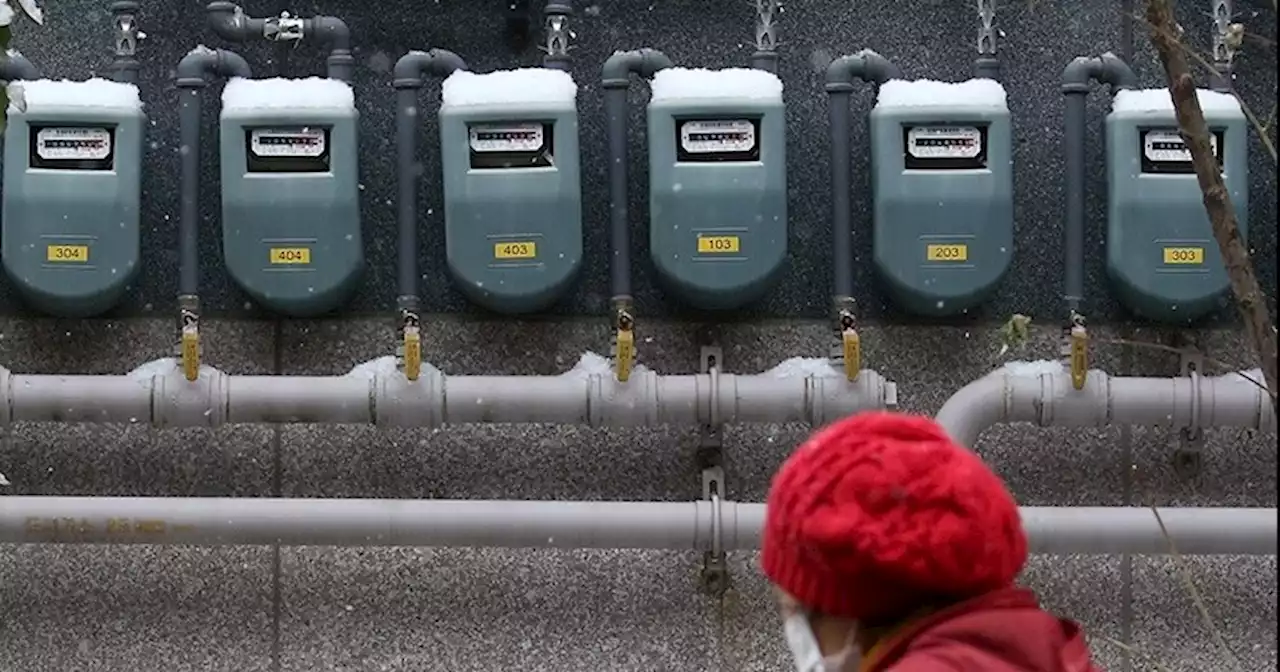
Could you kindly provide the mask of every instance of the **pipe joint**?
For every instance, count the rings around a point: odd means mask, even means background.
[[[434,48],[427,51],[414,50],[408,52],[398,59],[393,68],[393,87],[397,89],[422,89],[428,77],[444,79],[456,71],[469,69],[463,59],[452,51]]]
[[[836,59],[827,67],[825,78],[827,93],[852,91],[854,81],[858,80],[879,85],[893,79],[902,79],[902,71],[890,61],[872,50],[864,49],[856,54],[843,56]]]
[[[151,422],[157,428],[188,428],[192,427],[215,428],[225,424],[229,419],[230,393],[230,376],[212,367],[202,366],[197,381],[188,381],[180,367],[175,366],[170,370],[151,378]]]
[[[1069,94],[1088,93],[1092,81],[1109,85],[1115,89],[1131,89],[1135,87],[1137,79],[1129,65],[1122,59],[1110,51],[1096,57],[1075,57],[1065,68],[1062,75],[1062,93]]]
[[[370,414],[374,424],[378,426],[410,428],[437,428],[447,423],[445,402],[446,396],[446,377],[439,369],[423,363],[416,381],[409,381],[403,372],[376,376],[373,380],[370,401],[372,408]]]
[[[211,76],[223,78],[241,77],[248,78],[252,76],[252,72],[246,60],[238,54],[227,50],[198,47],[182,57],[176,69],[176,83],[179,88],[200,89],[208,85],[207,77]]]
[[[663,53],[650,47],[636,50],[614,52],[605,62],[602,69],[602,86],[607,89],[627,89],[630,84],[630,75],[634,74],[644,79],[650,79],[659,71],[673,67],[673,62]]]

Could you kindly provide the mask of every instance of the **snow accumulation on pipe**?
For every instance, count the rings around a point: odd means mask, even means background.
[[[72,497],[6,496],[0,514],[0,543],[91,544],[219,545],[492,547],[570,549],[587,548],[756,550],[760,547],[765,510],[764,504],[725,502],[638,502],[198,498]],[[1153,509],[1137,507],[1021,508],[1033,554],[1169,554],[1175,547],[1180,555],[1275,555],[1277,548],[1276,509],[1178,508],[1160,509],[1158,520]]]
[[[759,375],[724,374],[662,375],[638,366],[629,382],[616,381],[607,358],[587,352],[572,370],[557,376],[449,376],[425,364],[418,381],[408,381],[393,356],[360,365],[342,376],[234,376],[203,366],[197,381],[187,381],[179,363],[170,358],[148,363],[124,376],[66,375],[20,375],[0,367],[0,427],[12,422],[147,423],[159,427],[211,427],[227,424],[268,423],[323,423],[418,427],[471,423],[556,423],[598,426],[701,425],[802,422],[817,426],[859,411],[896,407],[896,385],[871,370],[850,383],[825,360],[795,358]]]
[[[972,447],[982,432],[995,424],[1028,422],[1047,427],[1099,427],[1111,425],[1135,425],[1196,428],[1239,427],[1275,432],[1276,418],[1260,371],[1238,372],[1220,376],[1193,376],[1172,378],[1114,377],[1098,370],[1089,371],[1084,388],[1076,391],[1061,361],[1014,362],[962,388],[946,402],[936,417],[956,441]]]

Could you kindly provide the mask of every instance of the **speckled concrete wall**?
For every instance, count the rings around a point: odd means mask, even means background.
[[[696,553],[620,551],[510,552],[456,549],[361,549],[72,547],[0,546],[0,670],[147,672],[196,670],[322,672],[491,670],[737,672],[790,669],[754,554],[732,554],[733,588],[719,600],[698,593]],[[179,431],[130,426],[17,425],[0,434],[0,468],[12,483],[5,494],[690,500],[701,492],[690,430],[666,427],[627,431],[547,426],[466,426],[427,431],[259,426]],[[896,60],[912,76],[966,77],[974,19],[969,3],[913,0],[878,5],[815,0],[789,5],[782,35],[791,122],[793,257],[790,271],[760,312],[790,319],[741,321],[719,330],[728,370],[756,373],[789,356],[823,354],[827,327],[819,319],[827,303],[825,121],[818,72],[831,56],[869,46]],[[1182,582],[1189,575],[1243,671],[1276,669],[1276,558],[1196,558],[1036,557],[1023,577],[1052,607],[1085,623],[1108,670],[1236,670],[1192,605]],[[1146,428],[1066,430],[1011,427],[988,431],[978,447],[1026,505],[1141,504],[1204,506],[1277,506],[1275,438],[1232,429],[1209,432],[1201,474],[1185,480],[1169,467],[1174,433]],[[172,66],[193,43],[223,46],[200,27],[198,0],[145,7],[149,65],[143,90],[156,126],[148,165],[147,273],[118,319],[77,321],[0,318],[0,364],[22,373],[120,373],[171,349],[177,166]],[[1119,24],[1122,2],[1023,0],[1002,12],[1004,54],[1018,131],[1019,252],[1017,267],[986,315],[1057,313],[1061,208],[1057,74],[1072,55],[1129,50]],[[356,310],[385,313],[393,295],[389,66],[407,48],[454,48],[481,70],[536,61],[533,52],[513,56],[502,43],[500,2],[488,0],[383,0],[374,12],[350,2],[298,3],[289,10],[344,15],[360,40],[358,84],[364,128],[367,242],[372,261]],[[231,373],[329,374],[389,352],[389,324],[379,318],[280,322],[237,319],[256,316],[221,273],[215,217],[205,218],[206,302],[225,318],[205,323],[207,362]],[[608,49],[650,45],[687,64],[724,65],[746,61],[750,27],[750,3],[621,1],[580,7],[578,56],[587,162],[602,162],[598,68]],[[509,322],[434,315],[427,328],[428,358],[449,373],[557,373],[587,349],[601,350],[609,337],[599,319]],[[999,363],[993,325],[921,327],[875,320],[865,331],[867,364],[897,382],[906,409],[934,413],[950,393]],[[105,4],[65,0],[49,10],[49,30],[19,36],[24,52],[53,75],[78,76],[105,63]],[[790,426],[731,427],[726,437],[729,497],[759,502],[772,471],[807,428]],[[667,373],[696,369],[695,323],[670,317],[637,255],[644,363]],[[588,180],[588,273],[558,313],[601,313],[607,299],[603,184]],[[1255,163],[1254,242],[1268,287],[1275,287],[1274,168]],[[1095,363],[1114,374],[1174,375],[1177,358],[1152,348],[1102,344]],[[421,255],[433,311],[466,311],[440,269],[439,215],[431,214]],[[319,72],[321,58],[307,49],[241,48],[261,75]],[[1258,106],[1275,99],[1275,63],[1272,51],[1251,46],[1242,69],[1242,88]],[[1104,292],[1096,224],[1090,241],[1090,315],[1114,318],[1122,315]],[[1231,332],[1205,331],[1201,343],[1227,369],[1244,365],[1245,346]],[[1056,349],[1056,328],[1045,325],[1021,357],[1049,357]],[[1095,329],[1099,340],[1157,338],[1145,329],[1115,325]],[[642,245],[643,170],[635,170],[637,243]],[[869,312],[881,313],[870,272],[858,275]],[[1184,4],[1182,20],[1193,37],[1205,34],[1203,16]],[[1158,82],[1150,54],[1140,47],[1134,63],[1149,84]],[[1275,19],[1237,3],[1249,25],[1274,30]],[[1091,122],[1097,131],[1106,98],[1091,97]],[[254,14],[278,13],[283,3],[248,2]],[[205,203],[215,203],[216,169],[206,173]],[[423,203],[438,202],[438,189],[427,181]],[[1088,154],[1097,165],[1101,142],[1095,133]],[[644,86],[635,86],[636,128]],[[859,253],[866,259],[869,239],[858,233]],[[632,156],[643,156],[637,132]]]

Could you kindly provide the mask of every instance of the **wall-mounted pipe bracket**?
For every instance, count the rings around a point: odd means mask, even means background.
[[[703,565],[700,575],[701,587],[708,594],[714,597],[719,597],[727,591],[730,581],[727,563],[726,547],[724,543],[726,522],[724,514],[724,506],[725,496],[723,467],[717,466],[702,470],[703,499],[710,506],[711,520],[710,549],[703,552]]]
[[[700,579],[703,590],[714,597],[719,597],[727,590],[729,583],[727,560],[723,547],[723,521],[721,515],[721,503],[726,495],[723,461],[723,424],[716,410],[700,428],[696,460],[701,469],[702,497],[712,508],[712,548],[704,553]],[[711,377],[711,408],[718,409],[720,405],[718,396],[720,388],[719,379],[723,364],[723,353],[712,334],[707,333],[703,336],[707,343],[700,348],[700,372]]]
[[[1191,415],[1193,422],[1178,431],[1178,444],[1172,455],[1172,466],[1176,475],[1183,480],[1191,480],[1196,478],[1202,473],[1203,461],[1204,429],[1200,424],[1199,419],[1203,414],[1203,409],[1199,408],[1200,400],[1196,396],[1192,401],[1193,407]],[[1183,347],[1180,353],[1180,375],[1192,379],[1194,385],[1204,368],[1205,355],[1193,346]]]

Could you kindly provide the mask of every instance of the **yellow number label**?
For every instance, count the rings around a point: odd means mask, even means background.
[[[70,245],[49,245],[47,248],[47,261],[52,262],[60,262],[85,263],[89,261],[89,254],[90,250],[88,246]]]
[[[740,239],[736,236],[699,236],[697,240],[697,252],[700,254],[715,254],[736,253],[740,253]]]
[[[931,244],[926,246],[926,260],[932,262],[963,262],[968,260],[968,249],[967,245],[961,244]]]
[[[1193,247],[1172,247],[1163,249],[1163,264],[1198,265],[1205,263],[1205,253],[1203,248]]]
[[[271,248],[269,252],[270,264],[311,264],[311,250],[308,248]]]
[[[529,259],[536,258],[537,254],[536,242],[503,242],[494,245],[494,257],[497,259]]]

